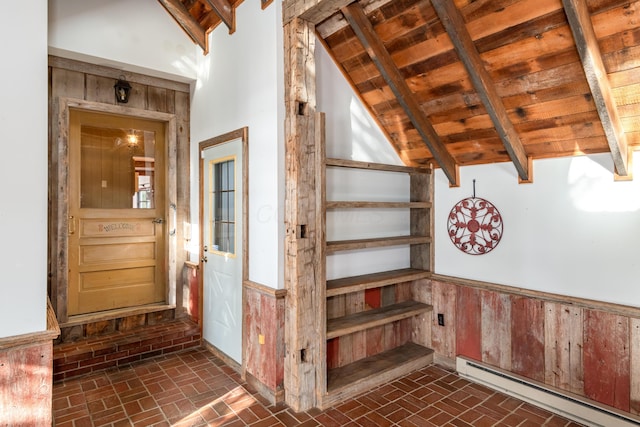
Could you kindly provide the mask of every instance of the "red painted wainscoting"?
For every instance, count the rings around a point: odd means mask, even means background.
[[[640,415],[640,309],[614,304],[442,276],[435,276],[431,281],[433,313],[445,313],[445,326],[438,326],[434,315],[432,326],[432,347],[440,359],[452,363],[457,355],[465,356],[632,414]]]

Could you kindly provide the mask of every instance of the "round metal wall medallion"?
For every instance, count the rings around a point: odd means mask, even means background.
[[[467,254],[476,255],[486,254],[495,248],[498,244],[502,236],[503,230],[503,223],[502,218],[497,208],[491,203],[485,199],[474,197],[461,200],[453,207],[449,215],[447,228],[450,239],[456,247]]]

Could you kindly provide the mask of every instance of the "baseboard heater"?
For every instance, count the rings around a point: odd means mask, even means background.
[[[575,395],[571,395],[553,387],[548,386],[542,383],[472,360],[462,357],[456,357],[456,368],[460,376],[473,382],[481,384],[498,391],[550,411],[564,417],[588,426],[640,426],[640,418],[624,412],[588,400]]]

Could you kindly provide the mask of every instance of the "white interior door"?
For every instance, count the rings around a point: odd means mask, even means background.
[[[243,182],[242,139],[238,139],[203,150],[203,244],[204,248],[203,271],[203,338],[238,363],[242,364],[242,267],[243,239],[242,212]]]

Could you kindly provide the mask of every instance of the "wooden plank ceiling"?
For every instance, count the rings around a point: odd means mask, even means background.
[[[511,161],[521,181],[531,180],[531,159],[610,152],[618,175],[629,175],[628,150],[640,144],[640,9],[640,1],[600,0],[284,0],[284,22],[300,16],[315,23],[318,36],[383,130],[403,161],[410,166],[432,165],[442,168],[453,186],[458,184],[457,171],[459,166]],[[168,4],[182,6],[206,34],[222,20],[211,16],[212,4],[229,2],[232,9],[238,5],[231,0],[158,0],[169,10]]]

